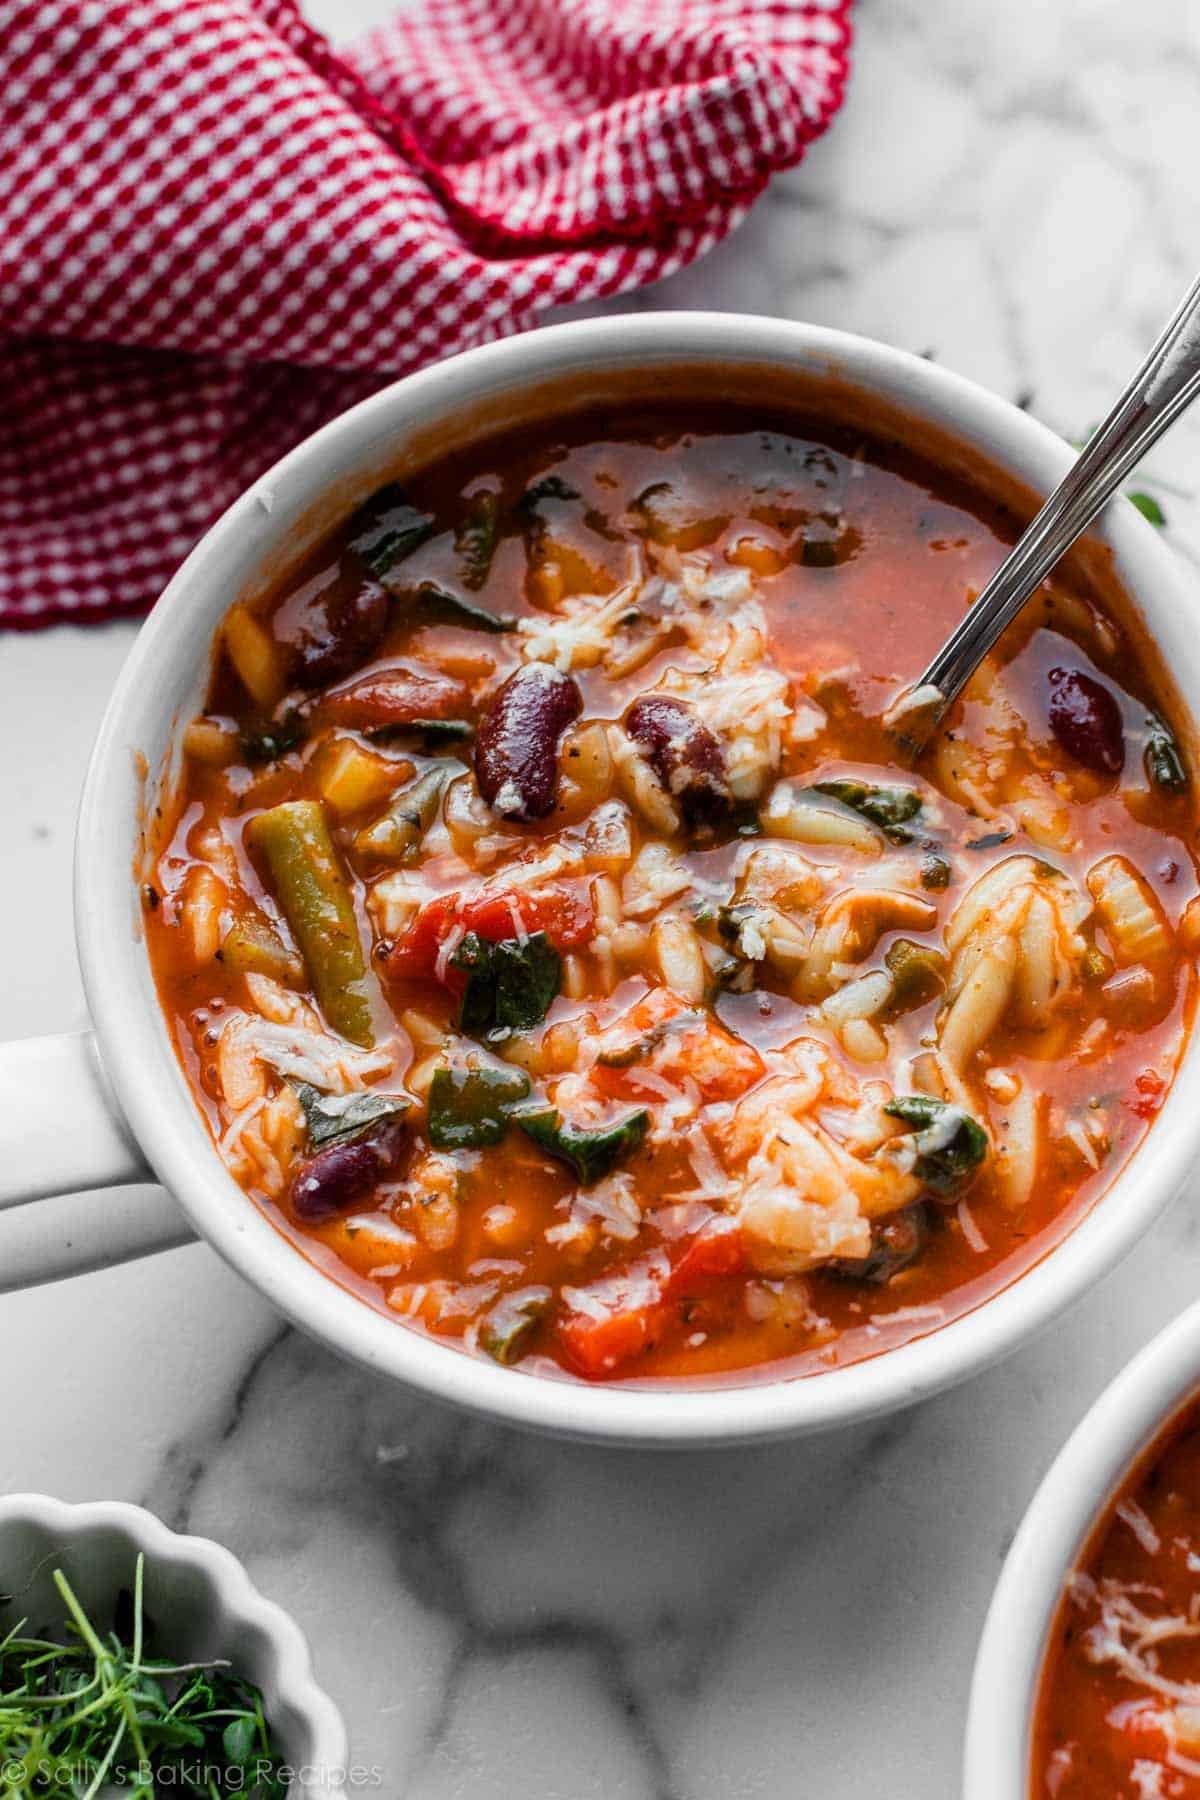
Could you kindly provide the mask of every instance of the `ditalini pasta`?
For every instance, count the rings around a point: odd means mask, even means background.
[[[401,1322],[529,1370],[642,1381],[812,1372],[887,1349],[975,1306],[1051,1248],[1131,1154],[1169,1087],[1191,1011],[1197,921],[1194,796],[1170,701],[1120,617],[1083,585],[1049,582],[915,769],[888,736],[883,714],[987,577],[1015,526],[999,505],[895,445],[820,420],[667,406],[578,415],[490,440],[373,495],[272,594],[235,603],[220,634],[206,711],[191,724],[145,897],[147,939],[178,1052],[229,1172],[310,1259]]]

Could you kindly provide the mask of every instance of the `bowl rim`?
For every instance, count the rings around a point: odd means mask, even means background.
[[[331,1800],[342,1794],[349,1757],[348,1734],[339,1708],[316,1680],[309,1643],[299,1624],[285,1609],[260,1591],[239,1559],[225,1546],[202,1535],[176,1531],[153,1513],[133,1503],[109,1499],[73,1503],[42,1493],[23,1491],[0,1495],[0,1529],[14,1523],[30,1523],[66,1547],[90,1536],[115,1533],[127,1540],[133,1552],[142,1551],[150,1564],[189,1569],[201,1575],[222,1612],[257,1628],[270,1646],[273,1661],[272,1680],[284,1704],[308,1721],[312,1737],[311,1767],[322,1772],[316,1786],[303,1782],[293,1791],[328,1794]]]
[[[964,1745],[964,1800],[1033,1800],[1031,1766],[1033,1729],[1047,1640],[1067,1580],[1105,1510],[1128,1473],[1200,1387],[1200,1304],[1193,1304],[1150,1341],[1101,1393],[1058,1453],[1028,1505],[993,1592],[974,1664]]]
[[[605,373],[644,367],[775,365],[847,383],[946,433],[1004,474],[1043,492],[1059,479],[1074,456],[1068,445],[1020,409],[949,370],[881,343],[794,321],[735,314],[655,312],[618,315],[551,326],[470,350],[384,388],[315,432],[265,473],[213,525],[174,576],[139,634],[106,709],[85,781],[76,842],[75,912],[81,967],[104,1062],[127,1120],[152,1166],[201,1234],[291,1320],[344,1356],[448,1403],[510,1423],[576,1438],[664,1447],[753,1441],[841,1426],[903,1407],[981,1369],[1042,1328],[1117,1263],[1178,1188],[1200,1143],[1200,1048],[1195,1033],[1164,1106],[1146,1140],[1094,1208],[1038,1263],[978,1307],[931,1333],[875,1358],[812,1376],[701,1388],[582,1384],[502,1368],[401,1326],[336,1282],[290,1245],[225,1171],[212,1146],[167,1036],[134,922],[129,857],[114,823],[129,811],[130,767],[140,739],[162,723],[156,685],[163,688],[189,617],[210,635],[237,591],[219,583],[255,543],[277,544],[285,523],[381,446],[471,405],[571,372]],[[1163,652],[1185,705],[1200,718],[1200,645],[1179,622],[1185,611],[1183,569],[1132,506],[1114,501],[1091,535],[1111,548],[1120,578]]]

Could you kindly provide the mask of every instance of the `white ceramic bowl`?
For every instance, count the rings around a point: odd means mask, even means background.
[[[112,1500],[73,1505],[35,1493],[0,1496],[0,1596],[0,1635],[24,1618],[33,1630],[60,1623],[65,1611],[52,1579],[53,1569],[62,1568],[87,1613],[103,1626],[110,1622],[118,1592],[131,1585],[137,1553],[145,1553],[144,1607],[163,1632],[163,1653],[183,1661],[225,1658],[235,1671],[259,1687],[285,1763],[294,1770],[289,1799],[342,1796],[347,1765],[347,1734],[337,1708],[314,1681],[306,1639],[291,1618],[259,1593],[230,1551],[206,1539],[174,1533],[145,1509]]]
[[[10,1137],[0,1175],[0,1204],[145,1176],[144,1158],[179,1202],[192,1226],[296,1323],[357,1362],[445,1400],[514,1423],[587,1438],[657,1445],[718,1444],[828,1428],[901,1407],[968,1375],[1028,1338],[1111,1269],[1178,1188],[1200,1145],[1200,1050],[1193,1044],[1147,1141],[1094,1210],[1050,1256],[984,1305],[932,1335],[858,1365],[812,1377],[709,1389],[648,1390],[543,1379],[467,1356],[386,1318],[299,1256],[233,1182],[216,1154],[170,1044],[141,940],[136,878],[147,809],[178,763],[177,729],[201,704],[215,629],[233,599],[267,580],[379,482],[495,426],[538,416],[563,404],[564,381],[575,398],[609,399],[617,386],[651,399],[666,383],[685,383],[717,409],[723,395],[749,391],[777,400],[802,379],[842,412],[863,398],[892,417],[892,430],[937,435],[941,459],[976,476],[981,462],[1029,508],[1062,477],[1073,456],[1067,445],[1015,407],[931,363],[880,344],[788,321],[733,315],[660,313],[592,320],[539,331],[474,350],[395,384],[338,418],[289,454],[226,513],[182,566],[148,620],[122,673],[101,728],[83,798],[77,845],[76,914],[80,956],[97,1039],[39,1040],[0,1051],[0,1098]],[[1172,555],[1129,504],[1110,506],[1095,554],[1108,559],[1159,646],[1193,717],[1200,713],[1200,636],[1192,622],[1194,598]],[[7,1268],[29,1275],[179,1239],[182,1229],[172,1208],[106,1200],[75,1226],[70,1250],[33,1228],[22,1254],[6,1253]]]
[[[1129,1470],[1177,1412],[1200,1388],[1200,1306],[1193,1306],[1154,1339],[1104,1392],[1068,1440],[1035,1494],[1007,1557],[987,1617],[973,1676],[965,1749],[964,1800],[1035,1800],[1030,1777],[1034,1715],[1047,1636],[1068,1579],[1094,1527]]]

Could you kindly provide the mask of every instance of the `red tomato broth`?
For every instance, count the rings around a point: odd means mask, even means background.
[[[1200,1404],[1194,1398],[1160,1433],[1130,1471],[1096,1523],[1051,1626],[1040,1679],[1033,1744],[1030,1794],[1055,1800],[1131,1799],[1182,1800],[1200,1790],[1200,1632],[1161,1638],[1151,1652],[1152,1677],[1149,1686],[1095,1654],[1106,1608],[1126,1601],[1148,1620],[1177,1619],[1194,1628],[1200,1612]],[[1154,1676],[1196,1689],[1193,1700],[1177,1715],[1174,1697],[1156,1690]],[[1128,1647],[1136,1635],[1130,1619],[1120,1637]]]
[[[748,537],[774,571],[758,581],[774,656],[787,674],[826,709],[827,726],[783,763],[783,774],[900,777],[933,800],[943,819],[938,839],[957,864],[950,889],[926,894],[938,917],[929,931],[883,933],[877,953],[904,935],[935,944],[967,882],[1016,853],[1039,853],[1022,829],[1002,840],[923,763],[915,775],[897,769],[881,713],[951,628],[1016,533],[1008,511],[894,444],[797,418],[716,435],[698,410],[672,405],[651,416],[584,417],[491,440],[406,481],[407,501],[435,517],[434,533],[404,561],[405,583],[435,582],[496,614],[532,619],[547,603],[519,500],[549,470],[580,496],[543,507],[560,592],[614,593],[644,523],[631,502],[665,481],[681,490],[682,542],[727,568]],[[815,1269],[748,1314],[748,1289],[772,1284],[734,1269],[705,1275],[686,1296],[668,1291],[634,1356],[610,1370],[579,1368],[546,1321],[534,1327],[524,1367],[672,1383],[808,1373],[875,1354],[971,1309],[1045,1255],[1097,1199],[1147,1129],[1147,1082],[1169,1084],[1191,1012],[1194,982],[1178,951],[1154,993],[1112,1021],[1098,1060],[1063,1058],[1061,1033],[998,1029],[1006,1064],[1067,1112],[1104,1108],[1111,1145],[1097,1170],[1081,1163],[1074,1141],[1046,1144],[1036,1187],[1019,1210],[1004,1205],[986,1168],[959,1205],[932,1207],[922,1254],[880,1286]],[[569,1259],[542,1235],[560,1221],[574,1183],[517,1129],[497,1145],[466,1153],[456,1241],[392,1257],[377,1238],[340,1218],[302,1224],[251,1181],[247,1186],[297,1248],[373,1303],[458,1341],[505,1292],[530,1286],[579,1289],[657,1256],[671,1260],[697,1227],[684,1206],[652,1212],[629,1247],[602,1237]],[[245,1004],[244,979],[215,960],[189,965],[176,932],[190,870],[211,860],[214,829],[225,843],[240,887],[285,936],[286,924],[244,827],[270,806],[317,795],[312,753],[304,747],[267,766],[188,760],[155,878],[164,903],[146,913],[149,948],[184,1067],[216,1133],[226,1125],[211,1051],[225,1015]],[[1096,674],[1118,698],[1131,733],[1161,701],[1127,636],[1081,589],[1056,581],[1004,643],[997,671],[1021,719],[1020,766],[1063,765],[1046,720],[1046,672],[1062,660]],[[1119,785],[1074,766],[1066,778],[1080,839],[1052,860],[1080,884],[1097,856],[1117,848],[1137,866],[1173,921],[1197,891],[1193,799],[1140,788],[1131,766]],[[355,675],[402,660],[442,667],[482,704],[516,660],[511,636],[394,619]],[[395,1035],[396,1057],[382,1087],[398,1090],[422,1056],[395,1023],[409,1006],[450,1030],[460,996],[406,965],[401,952],[372,1001],[377,1031]],[[722,994],[715,1016],[764,1053],[802,1034],[838,1046],[813,1014],[767,978],[752,994]],[[615,720],[668,670],[698,670],[704,660],[672,636],[627,677],[579,669],[583,721]],[[503,527],[486,580],[465,590],[453,531],[465,501],[484,489],[496,494]],[[287,640],[336,567],[345,532],[335,532],[293,581],[257,611],[277,640]],[[640,1194],[658,1197],[695,1187],[685,1138],[640,1148],[627,1164]],[[556,997],[545,1018],[548,1029],[592,1014],[602,1027],[646,989],[640,974],[599,999]],[[261,718],[226,656],[218,659],[207,714],[252,725]],[[524,844],[548,843],[589,814],[586,798],[571,792],[569,761],[554,813],[520,829]],[[737,834],[684,846],[681,858],[701,884],[727,876],[740,850]],[[379,743],[344,725],[335,732],[398,769],[433,767],[446,753],[431,745]],[[368,810],[335,829],[364,944],[381,951],[348,839]],[[939,1013],[937,1000],[894,1020],[891,1054],[919,1055]],[[805,517],[836,537],[849,559],[827,566],[797,560]],[[968,695],[949,729],[970,738],[988,709]],[[482,1220],[497,1203],[515,1214],[504,1232],[487,1234]],[[587,906],[587,882],[564,880],[562,892]],[[277,716],[305,698],[296,691],[279,701]]]

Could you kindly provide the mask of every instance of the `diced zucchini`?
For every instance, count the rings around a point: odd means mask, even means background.
[[[393,793],[398,783],[412,773],[412,763],[399,763],[366,749],[350,738],[333,738],[321,745],[313,759],[312,768],[318,792],[330,808],[340,816],[347,816],[379,804]]]

